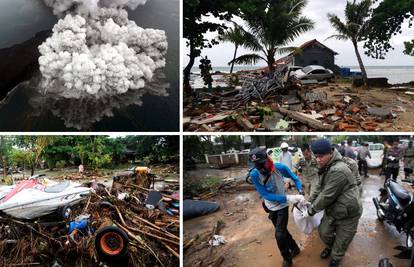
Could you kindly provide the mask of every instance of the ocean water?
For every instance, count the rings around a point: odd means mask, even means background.
[[[384,77],[388,78],[388,82],[391,84],[405,83],[409,82],[414,81],[414,66],[366,66],[367,75],[372,78],[377,77]],[[249,70],[260,69],[266,66],[235,66],[233,72],[236,72],[242,70]],[[213,72],[218,71],[226,73],[230,72],[230,66],[218,66],[213,68]],[[340,66],[345,67],[351,68],[352,71],[359,71],[359,66]],[[195,74],[201,73],[198,67],[194,67],[191,71]]]

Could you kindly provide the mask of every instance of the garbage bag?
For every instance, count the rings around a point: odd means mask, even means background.
[[[294,205],[293,212],[293,216],[295,224],[296,224],[300,231],[306,234],[310,234],[316,228],[320,225],[321,220],[323,216],[323,211],[317,213],[313,216],[309,216],[305,218],[305,217],[302,215],[307,213],[308,207],[311,205],[308,203],[298,203]]]
[[[185,220],[197,217],[211,213],[216,212],[219,208],[219,204],[213,202],[205,201],[191,200],[187,199],[183,201],[183,216],[184,220]]]

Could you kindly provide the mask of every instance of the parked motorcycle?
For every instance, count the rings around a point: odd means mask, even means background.
[[[407,249],[412,249],[414,241],[414,203],[413,198],[407,190],[393,180],[389,179],[384,184],[385,187],[380,189],[380,196],[372,198],[376,208],[378,220],[382,222],[385,221],[390,224],[395,226],[398,231],[406,234],[407,236],[405,245]]]

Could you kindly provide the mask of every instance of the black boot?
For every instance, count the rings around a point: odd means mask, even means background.
[[[338,267],[339,265],[339,261],[332,259],[330,262],[329,267]]]
[[[284,260],[282,266],[283,267],[292,267],[293,265],[292,264],[292,260]]]
[[[320,256],[322,259],[326,259],[330,256],[331,252],[331,249],[330,248],[326,248],[321,252]]]
[[[301,248],[297,247],[291,250],[291,257],[293,258],[297,256],[299,253],[300,255],[300,249]]]

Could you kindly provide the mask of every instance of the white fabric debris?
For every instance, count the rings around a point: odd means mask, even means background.
[[[126,92],[130,89],[141,89],[152,79],[155,70],[165,66],[165,57],[168,46],[165,32],[161,30],[140,28],[135,22],[128,19],[128,13],[123,7],[135,8],[140,4],[145,4],[146,0],[113,0],[109,1],[99,0],[45,0],[46,4],[54,9],[54,13],[60,16],[66,15],[53,27],[53,35],[38,47],[41,54],[39,58],[40,71],[43,77],[42,86],[50,92],[57,93],[68,98],[82,98],[85,94],[94,96],[98,98],[103,96],[121,94]]]
[[[212,240],[209,241],[209,244],[213,246],[218,246],[226,243],[226,239],[225,241],[224,236],[216,235],[214,235],[212,239]]]
[[[317,213],[313,216],[304,217],[303,214],[307,213],[308,208],[309,204],[307,203],[297,203],[293,210],[293,218],[296,225],[302,233],[309,234],[320,225],[321,220],[323,216],[323,211]]]

